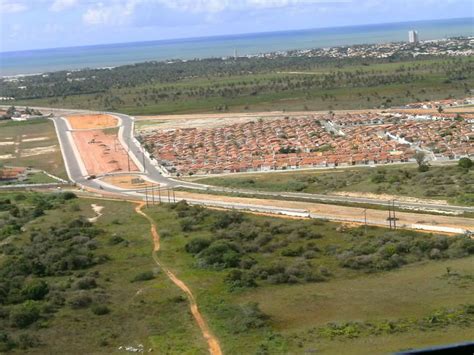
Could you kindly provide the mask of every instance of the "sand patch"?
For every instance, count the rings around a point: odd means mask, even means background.
[[[23,149],[21,152],[21,156],[23,157],[27,157],[41,155],[51,153],[57,151],[58,149],[56,145],[51,145],[53,146],[40,147],[27,149]]]
[[[30,142],[43,141],[51,139],[48,137],[35,137],[37,138],[33,138],[23,139],[22,142]]]
[[[9,159],[14,158],[14,155],[10,154],[6,154],[4,155],[0,155],[0,159]]]
[[[4,142],[0,142],[0,146],[4,146],[13,145],[16,143],[13,141],[2,141]]]
[[[88,221],[92,223],[96,222],[103,214],[101,213],[104,207],[96,204],[91,204],[92,209],[96,215],[95,217],[88,218]]]
[[[397,201],[411,203],[418,203],[444,205],[448,205],[447,201],[445,200],[424,199],[406,196],[385,194],[380,194],[357,192],[346,192],[342,191],[340,192],[336,192],[329,194],[332,195],[350,197],[366,198],[383,200],[388,201],[396,200]]]
[[[72,115],[67,117],[67,119],[71,125],[72,129],[99,129],[116,127],[118,123],[118,119],[110,115],[102,114],[89,114],[85,115]]]
[[[115,175],[113,176],[107,176],[102,179],[104,182],[121,188],[128,189],[139,189],[147,187],[155,186],[159,186],[159,184],[155,184],[147,180],[144,176],[140,175]]]

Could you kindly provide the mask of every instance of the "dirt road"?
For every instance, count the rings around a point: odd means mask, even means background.
[[[145,204],[140,202],[135,209],[136,212],[144,217],[149,221],[151,228],[151,234],[153,238],[154,247],[153,252],[153,258],[157,265],[165,272],[169,279],[185,293],[188,299],[190,305],[190,309],[193,316],[198,324],[203,336],[206,340],[208,344],[209,352],[212,355],[222,355],[222,353],[219,342],[210,330],[206,322],[200,312],[195,298],[192,292],[186,284],[175,276],[170,270],[159,261],[157,253],[160,249],[160,239],[153,219],[144,212],[142,210]]]
[[[306,202],[278,200],[252,198],[205,194],[206,193],[180,192],[176,191],[176,199],[188,199],[214,201],[230,204],[238,204],[267,206],[279,208],[283,210],[287,208],[306,210],[321,218],[325,218],[329,220],[342,220],[349,221],[357,219],[363,219],[366,212],[368,223],[385,227],[388,227],[388,211],[371,209],[367,209],[365,213],[365,208]],[[397,224],[400,228],[406,228],[410,229],[410,225],[417,224],[430,225],[442,227],[455,228],[462,228],[468,230],[474,230],[474,219],[463,217],[438,215],[426,213],[396,212]]]

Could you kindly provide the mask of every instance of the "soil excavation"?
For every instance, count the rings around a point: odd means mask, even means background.
[[[89,130],[85,131],[73,131],[72,135],[88,174],[91,175],[100,175],[110,173],[133,171],[139,171],[132,159],[130,159],[126,151],[119,141],[116,133],[108,134],[101,130]]]
[[[158,188],[159,184],[151,182],[147,180],[141,175],[115,175],[111,176],[107,176],[101,179],[103,182],[125,189],[140,189],[154,186]]]
[[[145,205],[143,202],[137,205],[135,209],[136,212],[146,218],[150,224],[151,235],[152,235],[154,245],[153,252],[153,258],[156,264],[165,272],[169,279],[185,293],[188,299],[190,307],[190,310],[198,325],[204,338],[206,339],[208,346],[210,355],[222,355],[222,353],[219,342],[215,336],[211,332],[205,320],[200,313],[196,300],[192,292],[186,284],[178,278],[165,266],[158,259],[157,253],[160,249],[160,239],[156,227],[156,225],[152,218],[147,215],[142,209]]]
[[[118,124],[118,119],[113,116],[105,114],[86,114],[82,115],[71,115],[66,117],[72,129],[100,129],[116,127]]]

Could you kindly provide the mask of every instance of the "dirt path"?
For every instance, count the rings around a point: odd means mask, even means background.
[[[195,298],[192,292],[186,284],[175,276],[172,272],[161,263],[158,258],[157,253],[160,249],[160,239],[153,219],[141,210],[145,204],[143,202],[138,204],[134,211],[146,218],[150,223],[154,246],[153,253],[153,258],[157,265],[165,272],[169,279],[185,293],[189,302],[191,312],[208,344],[209,352],[212,355],[222,355],[222,353],[219,342],[215,336],[211,332],[206,322],[200,312]]]

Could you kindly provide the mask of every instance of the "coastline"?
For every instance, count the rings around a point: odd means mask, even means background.
[[[432,41],[437,39],[474,36],[473,17],[460,19],[436,20],[341,27],[312,29],[210,37],[111,44],[8,52],[1,52],[0,78],[12,78],[61,71],[108,68],[147,62],[165,62],[170,61],[233,57],[237,51],[238,57],[255,56],[280,52],[377,44],[404,42],[407,38],[407,29],[415,28],[420,30],[422,41]]]

